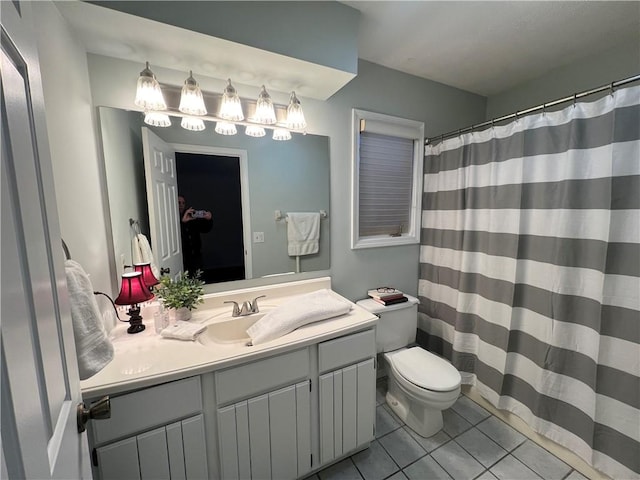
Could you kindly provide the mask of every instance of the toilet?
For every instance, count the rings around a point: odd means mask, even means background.
[[[431,437],[443,428],[443,420],[442,411],[452,406],[460,394],[461,376],[457,369],[446,360],[417,346],[408,346],[415,343],[417,324],[417,309],[418,299],[405,294],[409,301],[399,304],[384,306],[371,299],[358,300],[358,305],[380,317],[376,327],[376,341],[378,353],[384,353],[388,376],[388,391],[386,395],[386,402],[396,415],[418,434],[424,437]]]

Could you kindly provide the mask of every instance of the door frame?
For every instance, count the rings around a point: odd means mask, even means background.
[[[253,279],[252,266],[252,257],[250,200],[248,170],[248,154],[246,150],[213,146],[208,146],[173,143],[168,144],[178,153],[185,153],[220,156],[239,158],[240,174],[241,198],[243,232],[245,280]]]

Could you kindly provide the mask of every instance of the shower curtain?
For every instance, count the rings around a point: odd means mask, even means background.
[[[640,87],[624,88],[594,102],[573,104],[562,110],[521,117],[507,125],[448,139],[426,149],[419,282],[419,324],[426,347],[447,357],[461,372],[464,383],[472,385],[497,408],[514,412],[537,432],[570,449],[594,467],[615,478],[638,478],[640,469]]]

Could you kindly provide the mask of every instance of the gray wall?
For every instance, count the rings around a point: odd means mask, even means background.
[[[522,110],[568,96],[635,75],[640,73],[640,45],[629,44],[589,55],[578,61],[564,67],[553,70],[537,78],[497,95],[488,98],[486,119],[488,120]],[[584,101],[596,100],[597,96],[585,97]]]

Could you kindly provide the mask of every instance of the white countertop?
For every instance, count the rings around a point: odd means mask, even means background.
[[[347,314],[307,325],[272,341],[255,346],[247,346],[243,343],[205,345],[197,341],[185,341],[165,338],[155,332],[152,313],[144,313],[144,322],[147,327],[143,332],[136,334],[126,334],[128,323],[118,324],[110,334],[114,348],[114,358],[104,369],[92,377],[81,382],[82,393],[85,399],[132,390],[240,364],[309,345],[331,338],[357,331],[375,324],[377,317],[366,310],[354,304],[352,310]],[[261,299],[263,308],[273,308],[292,296],[324,288],[330,288],[330,279],[323,278],[211,295],[205,297],[205,304],[193,312],[191,322],[206,324],[229,320],[231,316],[231,306],[221,303],[226,300],[243,301],[265,293],[267,298]],[[154,312],[148,308],[146,312]]]

